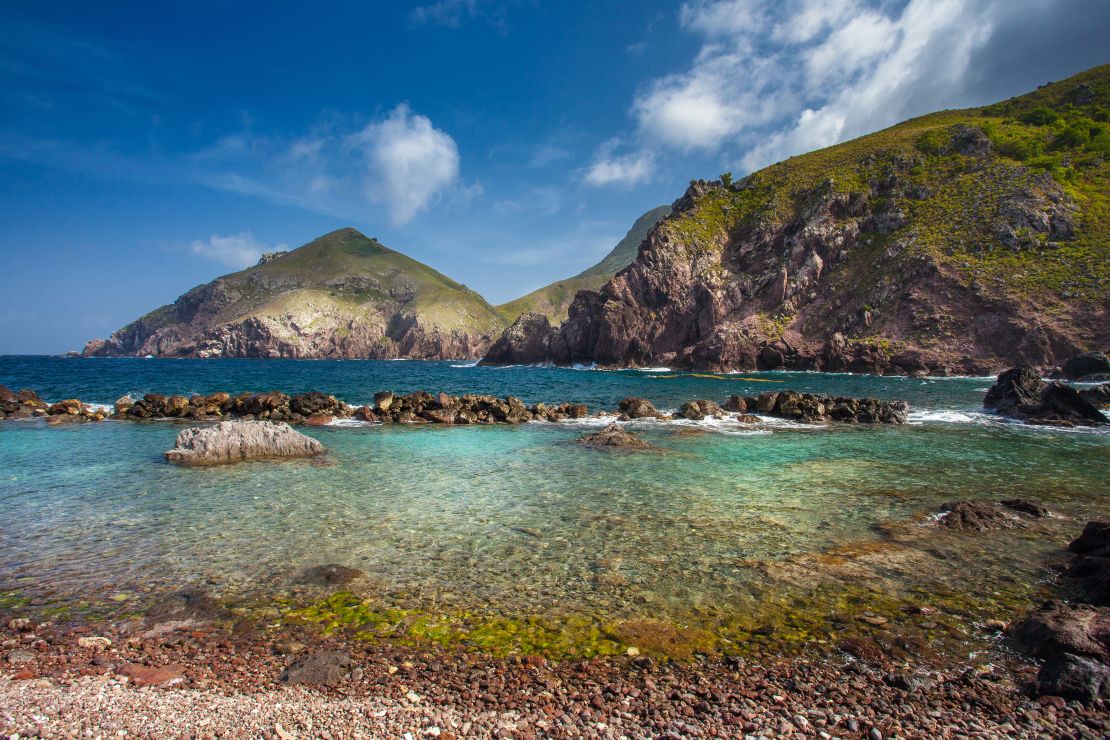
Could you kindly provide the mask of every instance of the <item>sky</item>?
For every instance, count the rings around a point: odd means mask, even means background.
[[[350,225],[472,287],[496,305],[578,272],[600,260],[643,212],[680,197],[691,179],[743,174],[789,156],[828,146],[930,111],[992,103],[1110,60],[1110,3],[1100,0],[697,0],[681,3],[635,0],[348,2],[50,2],[5,0],[0,15],[0,354],[56,353],[78,349],[201,283],[256,262],[260,252],[298,247],[329,231]]]

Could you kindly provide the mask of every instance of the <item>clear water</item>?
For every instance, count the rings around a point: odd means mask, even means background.
[[[611,372],[540,368],[477,368],[460,363],[135,360],[0,358],[0,384],[36,388],[48,401],[68,397],[108,404],[123,393],[322,389],[352,403],[366,402],[376,390],[511,393],[527,401],[584,401],[594,409],[613,408],[624,395],[642,395],[666,409],[687,400],[781,388],[909,400],[914,422],[901,427],[807,426],[779,422],[758,428],[643,422],[632,427],[664,450],[657,454],[592,451],[572,444],[591,422],[488,427],[337,426],[307,430],[329,448],[327,459],[203,469],[172,467],[161,458],[182,426],[168,422],[118,422],[50,427],[38,421],[0,423],[0,590],[15,589],[42,600],[63,602],[200,583],[227,597],[286,594],[304,567],[333,561],[361,569],[370,577],[360,586],[386,603],[405,607],[482,609],[510,616],[576,613],[604,619],[639,616],[719,619],[817,588],[862,589],[889,595],[962,593],[978,600],[1030,594],[1054,552],[1078,533],[1084,519],[1110,514],[1110,434],[1029,428],[982,413],[979,404],[990,379],[917,379],[793,373],[698,377],[667,372]],[[941,532],[924,518],[946,500],[1010,498],[1041,500],[1060,515],[1026,530],[972,535]]]

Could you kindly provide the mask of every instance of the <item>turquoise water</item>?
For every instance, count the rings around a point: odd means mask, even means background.
[[[1110,515],[1110,434],[1030,428],[1002,421],[978,410],[988,379],[918,379],[779,373],[700,377],[665,372],[619,372],[534,368],[478,368],[449,363],[136,360],[0,359],[0,384],[36,388],[48,401],[73,396],[106,403],[127,392],[200,392],[280,389],[289,392],[322,389],[356,404],[380,389],[514,394],[528,401],[586,401],[594,409],[613,408],[624,395],[644,395],[664,409],[698,396],[718,399],[782,387],[910,401],[913,423],[901,427],[809,426],[777,422],[754,427],[638,422],[631,427],[663,449],[657,453],[616,453],[584,449],[572,442],[596,421],[511,427],[341,426],[307,429],[331,451],[321,460],[185,470],[161,459],[183,425],[167,422],[117,422],[49,427],[40,421],[0,422],[0,590],[15,589],[44,603],[132,597],[196,582],[230,599],[296,594],[295,576],[307,566],[336,561],[369,574],[358,588],[386,604],[409,608],[482,609],[504,614],[719,617],[830,582],[894,595],[953,589],[985,598],[1045,578],[1047,557],[1078,532],[1086,518]],[[930,527],[927,518],[944,500],[1011,498],[1039,499],[1061,515],[1026,531],[958,536]],[[827,564],[823,554],[845,547],[870,554],[851,563]]]

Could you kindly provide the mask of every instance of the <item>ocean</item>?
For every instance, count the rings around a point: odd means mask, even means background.
[[[465,362],[110,359],[0,356],[0,385],[37,390],[44,399],[110,404],[123,394],[322,390],[352,404],[368,403],[377,390],[515,395],[528,403],[572,401],[611,411],[624,396],[642,396],[669,410],[688,400],[783,389],[909,401],[911,422],[900,426],[801,424],[776,419],[755,427],[729,422],[631,422],[628,428],[662,449],[650,454],[585,450],[573,440],[610,418],[491,427],[385,426],[351,422],[303,430],[329,447],[324,459],[196,469],[174,467],[161,458],[185,423],[120,421],[52,426],[37,420],[0,422],[0,600],[70,617],[121,618],[139,613],[160,594],[199,584],[223,603],[273,616],[294,613],[334,622],[337,604],[299,582],[306,568],[332,562],[366,573],[343,597],[364,607],[346,615],[376,625],[367,614],[445,615],[459,624],[548,624],[583,635],[556,643],[568,652],[600,650],[612,625],[644,619],[696,627],[726,645],[769,625],[802,641],[829,639],[857,612],[913,622],[922,607],[940,612],[928,620],[956,651],[979,649],[978,638],[959,626],[994,617],[1008,618],[1043,597],[1052,561],[1087,519],[1110,516],[1110,433],[1032,427],[1004,420],[980,408],[991,378],[915,378],[784,372],[729,374],[522,367],[488,368]],[[1054,516],[1003,532],[953,533],[934,524],[941,503],[961,499],[998,501],[1014,497],[1047,504]]]

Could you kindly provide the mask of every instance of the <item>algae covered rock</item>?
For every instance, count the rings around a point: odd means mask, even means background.
[[[245,421],[239,420],[222,422],[210,427],[197,427],[186,429],[179,434],[174,448],[165,453],[166,459],[171,462],[187,465],[209,465],[233,463],[252,459],[309,457],[325,453],[326,449],[322,443],[295,430],[287,424],[264,421]]]

